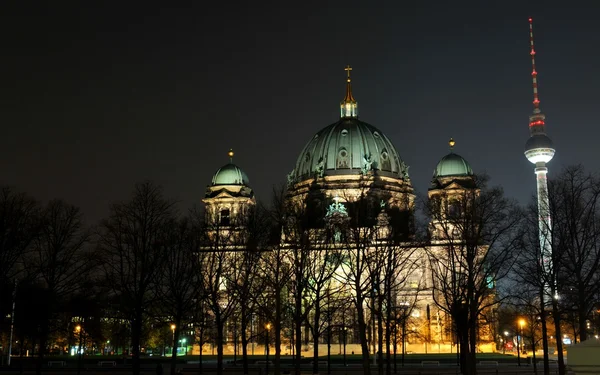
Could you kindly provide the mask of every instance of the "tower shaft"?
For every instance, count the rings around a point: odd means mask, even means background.
[[[535,169],[537,188],[538,219],[538,223],[540,250],[540,260],[543,271],[547,275],[553,275],[552,258],[551,234],[552,232],[551,219],[549,207],[549,203],[547,179],[547,175],[548,169],[546,168],[545,163],[538,163]],[[546,294],[550,295],[549,285],[545,285]]]

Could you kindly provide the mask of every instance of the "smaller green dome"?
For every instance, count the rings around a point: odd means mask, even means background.
[[[472,176],[473,172],[471,167],[465,159],[459,155],[452,152],[451,153],[443,157],[438,164],[434,172],[434,178],[442,177],[457,176]]]
[[[212,185],[242,185],[249,186],[249,180],[246,174],[239,167],[232,163],[230,163],[222,167],[217,170],[212,179]]]

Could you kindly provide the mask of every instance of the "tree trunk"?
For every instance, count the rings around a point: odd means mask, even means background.
[[[276,297],[275,316],[274,328],[275,332],[275,350],[274,369],[275,375],[280,375],[281,369],[280,359],[281,355],[281,339],[282,323],[281,325],[282,317],[282,296],[281,290],[279,290]]]
[[[532,362],[534,373],[536,375],[537,375],[536,353],[536,348],[535,331],[534,329],[531,329],[531,335],[532,349],[531,347],[532,355]]]
[[[367,340],[367,326],[365,320],[362,295],[358,292],[356,298],[357,317],[359,329],[359,336],[361,344],[362,355],[363,371],[364,375],[370,375],[371,373],[369,357],[369,350]],[[357,287],[356,291],[361,291]],[[356,283],[359,284],[359,281]]]
[[[544,375],[549,375],[550,371],[549,366],[549,349],[548,340],[547,325],[546,318],[547,320],[546,311],[546,306],[544,300],[544,287],[542,286],[539,291],[540,305],[540,316],[542,328],[542,343],[544,356],[543,357],[544,371]]]
[[[49,318],[50,317],[46,316],[42,319],[42,323],[40,329],[40,341],[38,355],[38,359],[36,365],[36,374],[41,375],[42,366],[49,334]],[[43,313],[46,314],[45,310]]]
[[[140,308],[136,313],[135,317],[132,321],[131,337],[132,349],[131,347],[132,357],[132,375],[140,375],[140,346],[142,326],[142,312]]]
[[[173,342],[170,344],[172,344],[171,369],[171,374],[175,374],[176,372],[177,354],[177,343],[179,339],[180,333],[181,321],[181,317],[175,317],[174,323],[175,325],[175,329],[172,338]]]
[[[378,371],[379,375],[383,375],[383,328],[382,311],[383,299],[380,295],[378,298],[378,312],[377,316],[378,324],[378,348],[377,352],[378,362]]]
[[[391,325],[392,317],[392,307],[390,291],[390,287],[388,285],[387,306],[388,306],[386,314],[386,328],[385,335],[386,357],[386,364],[387,362],[386,371],[386,375],[391,375],[391,344],[390,346],[391,337],[392,323]]]
[[[557,347],[558,361],[558,365],[559,375],[565,375],[566,371],[565,370],[565,366],[563,354],[562,338],[562,334],[560,325],[561,321],[559,308],[558,306],[558,302],[554,297],[552,300],[552,305],[553,315],[555,327],[555,334]]]
[[[302,306],[302,302],[301,295],[298,295],[298,290],[296,293],[294,304],[295,302],[295,310],[296,314],[294,315],[295,333],[295,344],[296,348],[295,359],[295,375],[301,375],[301,363],[302,341],[302,334],[301,336],[302,323],[300,319],[300,314]]]
[[[217,313],[215,317],[215,321],[217,329],[217,375],[223,375],[223,366],[224,344],[224,323],[220,313]]]
[[[585,296],[585,291],[586,285],[581,285],[579,290],[578,313],[578,322],[579,328],[580,342],[586,341],[587,337],[587,310],[588,312]]]
[[[246,333],[248,322],[248,314],[247,309],[245,303],[241,303],[241,333],[242,353],[243,373],[246,375],[248,374],[248,355],[247,348],[248,342],[247,331]]]
[[[319,374],[318,359],[319,355],[319,343],[320,331],[319,333],[320,315],[321,311],[320,306],[320,294],[317,288],[315,296],[315,300],[316,302],[314,308],[315,309],[314,314],[313,331],[312,329],[313,341],[313,374]]]
[[[477,346],[476,348],[477,340],[478,326],[476,317],[476,313],[474,312],[473,318],[470,320],[468,330],[468,336],[469,340],[468,351],[466,354],[467,366],[467,374],[474,375],[477,373],[476,368],[476,364]]]
[[[203,373],[203,354],[204,334],[204,327],[203,324],[200,328],[199,341],[199,374],[202,375]]]

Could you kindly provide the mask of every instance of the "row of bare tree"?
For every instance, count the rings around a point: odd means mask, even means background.
[[[550,315],[560,338],[561,319],[567,311],[578,314],[580,340],[587,338],[587,323],[597,307],[600,224],[598,220],[598,179],[573,166],[551,181],[548,192],[552,225],[547,227],[551,235],[552,267],[542,266],[537,206],[525,209],[505,197],[501,189],[488,187],[485,179],[475,179],[472,188],[424,202],[425,224],[399,224],[399,214],[368,191],[343,210],[329,212],[317,223],[308,215],[307,202],[293,203],[278,191],[269,210],[261,206],[226,227],[205,221],[202,213],[195,209],[182,216],[158,186],[148,182],[136,185],[130,200],[111,205],[109,216],[93,229],[84,227],[80,210],[62,201],[53,201],[43,206],[24,194],[5,187],[0,198],[0,271],[2,294],[0,312],[10,315],[16,289],[20,294],[33,287],[45,309],[16,312],[16,335],[30,335],[38,344],[38,370],[56,331],[72,330],[73,319],[84,319],[94,314],[108,322],[128,322],[134,374],[140,371],[140,348],[146,347],[149,327],[171,322],[175,328],[169,343],[174,347],[183,333],[192,330],[200,345],[210,341],[216,345],[219,372],[223,367],[224,348],[231,336],[240,337],[244,372],[249,373],[248,344],[257,340],[274,347],[274,373],[281,373],[281,349],[284,338],[294,354],[295,373],[300,373],[302,348],[311,339],[316,359],[320,342],[330,343],[332,332],[345,333],[349,329],[349,310],[355,334],[361,348],[364,374],[370,374],[372,355],[377,355],[377,372],[391,374],[391,353],[397,352],[399,324],[405,324],[411,308],[426,298],[451,317],[454,334],[460,346],[460,363],[463,373],[475,374],[477,345],[483,320],[496,305],[525,296],[524,288],[538,296],[528,303],[537,307],[539,320],[543,326]],[[92,334],[92,324],[89,318],[85,329]],[[317,360],[313,361],[313,373],[319,373]],[[548,350],[547,336],[544,332],[543,349]],[[559,342],[559,357],[562,374],[564,370]],[[106,306],[89,308],[101,300]],[[6,321],[1,332],[9,332]],[[176,356],[173,350],[173,372]]]

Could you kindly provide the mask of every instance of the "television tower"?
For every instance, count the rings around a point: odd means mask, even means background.
[[[545,116],[541,111],[539,107],[540,100],[538,95],[537,74],[535,62],[535,55],[532,18],[529,18],[530,48],[532,67],[533,97],[533,112],[529,117],[529,124],[530,136],[525,145],[525,155],[529,161],[535,165],[535,172],[537,185],[537,189],[539,236],[541,255],[541,262],[543,269],[546,274],[552,274],[551,249],[551,219],[549,209],[549,204],[547,184],[547,174],[548,170],[546,165],[553,157],[555,153],[551,139],[546,135],[545,128]],[[546,292],[550,292],[550,286],[546,284],[545,288]]]

